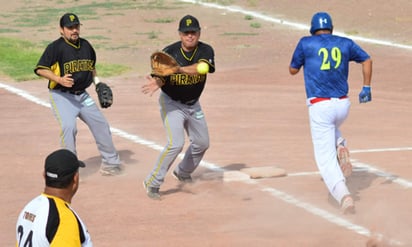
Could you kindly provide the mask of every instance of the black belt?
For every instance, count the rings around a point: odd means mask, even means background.
[[[196,102],[197,104],[198,99],[194,99],[192,100],[187,101],[175,100],[178,102],[182,104],[188,105],[191,106],[195,104]]]
[[[69,93],[75,95],[80,95],[84,93],[86,91],[84,90],[79,90],[75,91],[71,90],[60,89],[61,92]]]

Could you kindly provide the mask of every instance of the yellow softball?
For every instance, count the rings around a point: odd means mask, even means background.
[[[209,72],[209,66],[208,64],[204,62],[200,62],[197,66],[197,72],[200,74],[205,74]]]

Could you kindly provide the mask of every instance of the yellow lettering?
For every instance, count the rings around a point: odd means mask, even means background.
[[[65,63],[63,66],[65,75],[66,74],[71,74],[77,72],[88,71],[92,71],[94,68],[94,61],[92,60],[76,60]]]
[[[205,81],[206,77],[205,75],[195,75],[179,74],[175,74],[171,76],[170,77],[170,82],[172,85],[183,86],[194,85]]]

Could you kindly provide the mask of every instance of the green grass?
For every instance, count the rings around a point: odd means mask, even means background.
[[[33,79],[37,77],[34,73],[33,70],[41,54],[40,49],[34,47],[34,45],[29,42],[16,39],[8,38],[0,38],[0,52],[1,56],[0,63],[0,69],[1,73],[10,77],[17,81],[21,81]]]
[[[260,34],[256,33],[252,33],[238,32],[237,32],[226,32],[222,34],[225,36],[256,36]]]
[[[22,31],[16,29],[4,28],[5,29],[1,28],[0,29],[0,33],[18,33]]]
[[[131,69],[127,66],[116,64],[98,63],[97,62],[96,69],[99,76],[100,77],[110,77],[112,76],[121,74],[130,70]]]
[[[152,22],[157,23],[172,23],[174,20],[174,18],[169,18],[165,17],[163,18],[159,18],[152,21]]]
[[[10,77],[16,81],[22,81],[35,79],[39,78],[34,74],[33,70],[37,63],[45,47],[36,46],[28,41],[10,38],[0,37],[0,52],[1,56],[0,63],[0,73]],[[127,66],[116,64],[98,63],[96,67],[100,76],[104,77],[108,77],[121,74],[131,69]]]
[[[250,25],[250,27],[255,28],[260,28],[261,26],[261,24],[257,22],[252,22]]]

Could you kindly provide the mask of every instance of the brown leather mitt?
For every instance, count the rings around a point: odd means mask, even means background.
[[[167,76],[172,74],[177,73],[180,67],[176,60],[173,57],[166,53],[162,51],[155,51],[151,56],[151,66],[152,70],[151,75],[154,76]]]

